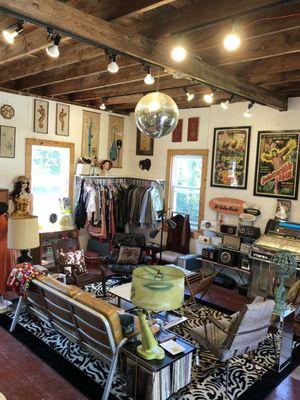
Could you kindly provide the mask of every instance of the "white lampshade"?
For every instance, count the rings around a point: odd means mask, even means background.
[[[30,216],[12,217],[12,216],[8,218],[8,248],[11,249],[21,250],[28,249],[32,249],[40,246],[39,237],[38,216]]]

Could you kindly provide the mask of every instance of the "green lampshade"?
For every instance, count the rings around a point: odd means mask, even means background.
[[[142,266],[134,269],[132,279],[131,302],[138,307],[154,312],[174,310],[182,306],[184,295],[184,273],[179,269],[175,267],[153,265],[155,266]]]

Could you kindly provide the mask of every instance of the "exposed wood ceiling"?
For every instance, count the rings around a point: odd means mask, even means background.
[[[126,112],[132,111],[143,94],[154,90],[158,87],[174,98],[180,108],[205,106],[201,96],[210,90],[208,84],[221,89],[216,92],[215,103],[228,98],[232,93],[236,93],[235,101],[240,99],[251,100],[279,109],[285,109],[287,96],[300,96],[300,1],[252,0],[160,0],[64,0],[60,1],[48,0],[0,0],[0,9],[5,10],[0,16],[0,31],[18,21],[13,16],[25,16],[25,29],[15,41],[14,46],[9,46],[0,38],[0,90],[14,91],[94,107],[98,107],[104,97],[110,110]],[[60,46],[60,58],[51,60],[45,53],[47,34],[45,26],[55,26],[63,36]],[[176,66],[170,59],[170,50],[174,41],[174,34],[184,32],[183,39],[189,51],[188,61]],[[231,28],[234,18],[243,41],[239,49],[232,53],[225,51],[222,43],[225,35]],[[104,47],[116,49],[121,54],[117,60],[121,70],[116,74],[108,73]],[[153,65],[152,74],[157,78],[155,84],[151,86],[144,84],[145,69],[140,60],[145,60]],[[196,95],[193,101],[188,103],[183,88],[187,88]],[[59,8],[72,7],[71,12],[61,16]],[[178,69],[182,78],[174,79],[172,73]],[[77,41],[74,37],[83,38],[87,42]],[[88,22],[94,29],[86,29]],[[88,44],[89,40],[99,47]],[[34,25],[33,21],[38,22],[40,26]]]

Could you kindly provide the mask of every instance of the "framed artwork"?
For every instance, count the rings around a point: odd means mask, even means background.
[[[172,142],[182,142],[182,137],[183,123],[183,119],[179,119],[176,127],[172,133]]]
[[[124,118],[111,115],[109,117],[109,124],[108,147],[108,158],[113,164],[113,168],[122,168],[123,154],[123,145],[124,123]]]
[[[199,122],[199,118],[197,117],[193,117],[188,119],[188,131],[187,140],[190,141],[198,141],[198,136]]]
[[[257,145],[256,168],[254,190],[254,195],[270,197],[293,199],[297,200],[298,192],[299,170],[299,141],[300,130],[287,130],[285,131],[259,131]]]
[[[144,134],[137,128],[136,145],[136,155],[142,155],[153,156],[154,150],[154,138],[152,138]]]
[[[49,106],[49,102],[42,100],[38,99],[34,99],[34,132],[46,134],[48,133],[48,122]]]
[[[16,133],[16,129],[15,127],[7,126],[2,126],[1,124],[0,129],[0,157],[3,158],[15,158],[15,145]]]
[[[228,188],[247,189],[247,181],[248,165],[251,128],[250,126],[243,126],[241,127],[236,127],[214,128],[214,137],[212,158],[211,179],[211,186]]]
[[[98,155],[99,146],[100,124],[100,113],[98,113],[87,111],[83,111],[83,117],[82,140],[82,148],[81,153],[82,157],[89,159],[93,158]]]
[[[69,119],[70,109],[69,105],[58,103],[57,102],[56,109],[56,135],[65,136],[69,136]]]

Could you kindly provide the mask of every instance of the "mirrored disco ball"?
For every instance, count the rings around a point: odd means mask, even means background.
[[[154,92],[144,96],[138,103],[135,109],[135,118],[136,124],[140,131],[149,136],[155,138],[160,138],[172,132],[177,125],[179,116],[179,110],[174,100],[169,96],[160,92]]]

